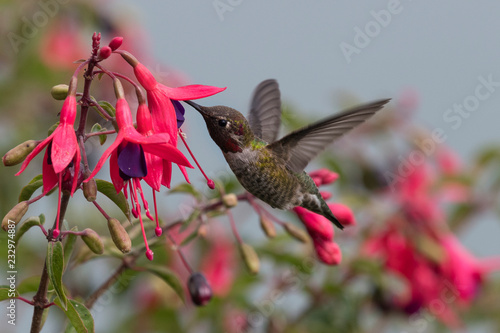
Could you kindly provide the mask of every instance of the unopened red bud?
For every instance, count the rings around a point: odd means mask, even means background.
[[[98,55],[99,59],[107,59],[112,53],[112,49],[108,46],[104,46],[100,48],[99,51]]]
[[[88,181],[89,182],[84,182],[83,185],[83,191],[84,195],[87,200],[87,201],[92,202],[96,200],[97,192],[97,186],[96,182],[94,178],[93,178]],[[84,174],[84,179],[87,179],[90,175],[90,170],[87,170]]]
[[[227,208],[231,208],[237,206],[238,202],[237,196],[233,193],[229,193],[231,194],[227,194],[222,197],[222,201],[225,207]]]
[[[213,180],[212,179],[208,179],[207,181],[207,185],[210,189],[214,189],[215,188],[215,184]]]
[[[123,40],[123,37],[116,37],[112,39],[109,44],[108,44],[111,50],[114,51],[119,48],[122,44]]]
[[[132,247],[131,240],[128,234],[122,224],[118,220],[114,218],[110,218],[108,221],[108,228],[112,239],[115,245],[121,252],[126,253],[130,252]]]
[[[257,254],[254,249],[250,245],[243,243],[239,245],[240,253],[248,270],[251,274],[256,274],[259,272],[260,266],[260,262]]]
[[[88,228],[84,230],[83,229],[83,234],[81,237],[82,239],[90,250],[96,254],[103,254],[104,250],[104,245],[98,234],[93,230],[89,228]]]
[[[310,239],[307,233],[303,230],[289,223],[284,223],[284,227],[287,233],[296,239],[304,243],[308,243]]]
[[[34,140],[28,140],[11,149],[4,155],[2,159],[5,166],[12,166],[20,163],[24,161],[28,154],[32,152],[34,148],[38,145],[38,142]]]
[[[51,90],[51,94],[54,99],[57,100],[65,100],[68,94],[69,88],[69,86],[65,84],[58,84],[60,85],[53,86]]]
[[[276,237],[276,230],[274,225],[272,221],[265,216],[262,215],[260,218],[260,225],[267,237],[272,238]]]
[[[212,297],[212,290],[208,282],[205,277],[202,273],[197,272],[192,274],[189,278],[188,283],[188,290],[190,294],[192,300],[195,305],[199,306],[203,306],[209,302]]]
[[[22,201],[13,207],[6,215],[3,219],[2,222],[1,226],[3,230],[8,231],[9,227],[12,228],[19,223],[22,218],[26,213],[29,207],[29,205],[27,201]]]

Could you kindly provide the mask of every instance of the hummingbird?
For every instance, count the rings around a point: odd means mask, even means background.
[[[329,144],[379,111],[391,99],[383,99],[349,109],[294,131],[276,141],[281,121],[281,102],[279,86],[276,80],[269,79],[260,83],[255,89],[251,100],[248,120],[238,110],[225,106],[202,106],[189,100],[184,101],[198,111],[203,117],[211,137],[221,150],[228,164],[242,186],[251,194],[275,208],[287,210],[300,206],[325,217],[342,230],[343,226],[332,213],[313,180],[304,170],[308,163]]]

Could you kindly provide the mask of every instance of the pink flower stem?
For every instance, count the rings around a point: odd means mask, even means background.
[[[153,258],[152,256],[153,254],[149,247],[148,242],[146,235],[142,218],[141,209],[138,198],[135,184],[134,184],[131,189],[131,194],[132,198],[135,202],[136,211],[138,215],[145,246],[146,248],[146,255],[149,260],[152,260]],[[138,181],[135,177],[132,181]]]
[[[187,261],[179,246],[174,239],[170,234],[168,230],[167,229],[166,234],[168,239],[169,239],[173,246],[173,250],[177,252],[183,264],[189,273],[191,274],[193,273],[193,269],[192,268]]]
[[[110,217],[102,208],[95,200],[92,202],[99,211],[106,219],[107,220],[111,219],[110,218]]]
[[[34,305],[34,302],[27,299],[23,297],[19,296],[14,298],[22,301],[28,304],[33,305]]]
[[[43,193],[39,195],[27,201],[27,202],[29,205],[32,204],[32,203],[37,201],[44,197],[45,196]]]
[[[40,225],[37,226],[41,229],[41,230],[45,236],[48,236],[48,232],[47,231],[44,227],[44,226],[40,224]]]
[[[59,173],[59,181],[58,200],[58,204],[56,221],[56,225],[54,229],[52,231],[52,236],[54,239],[58,237],[60,233],[59,227],[60,221],[61,203],[62,185],[62,173],[63,172]]]
[[[212,190],[214,188],[213,185],[213,180],[212,180],[207,176],[195,157],[192,152],[184,138],[183,133],[181,129],[179,129],[179,135],[183,143],[191,156],[201,172],[206,179],[209,186]]]
[[[284,226],[285,224],[286,223],[282,221],[277,218],[262,207],[258,205],[255,201],[253,196],[249,193],[247,193],[246,198],[259,215],[262,214],[267,216],[276,223],[281,226]]]
[[[89,138],[95,136],[102,135],[106,135],[115,134],[116,132],[116,130],[108,130],[110,131],[95,132],[86,134],[86,138]]]
[[[233,233],[235,237],[239,244],[242,244],[243,242],[243,241],[236,227],[236,225],[232,212],[228,209],[226,209],[226,211],[231,227]]]
[[[94,100],[89,100],[91,101],[88,101],[89,106],[92,106],[98,109],[101,114],[108,120],[112,120],[113,118],[105,109]]]

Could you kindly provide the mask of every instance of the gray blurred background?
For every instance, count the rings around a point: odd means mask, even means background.
[[[381,1],[359,2],[335,1],[255,1],[239,0],[167,2],[155,0],[146,2],[128,1],[127,13],[142,22],[156,59],[186,73],[192,83],[227,86],[227,91],[202,101],[205,105],[226,104],[246,113],[251,92],[262,79],[275,78],[279,81],[283,100],[310,114],[310,119],[317,119],[336,111],[341,93],[353,94],[361,101],[390,97],[396,99],[403,93],[416,92],[419,104],[415,120],[431,130],[441,128],[446,136],[445,144],[459,153],[466,164],[480,146],[499,142],[498,123],[500,108],[500,40],[496,39],[499,23],[500,3],[441,1]],[[200,116],[188,110],[187,120],[192,148],[208,171],[227,168],[220,152],[210,140]],[[464,244],[478,256],[500,253],[498,238],[500,227],[495,217],[484,216],[463,238]],[[486,88],[484,80],[493,82]],[[464,112],[457,113],[461,104]],[[158,65],[150,62],[151,69]],[[479,98],[475,97],[479,85]]]

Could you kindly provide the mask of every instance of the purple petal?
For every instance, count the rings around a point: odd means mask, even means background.
[[[140,145],[128,142],[123,149],[119,152],[118,157],[118,164],[120,171],[120,176],[126,181],[132,178],[141,178],[147,176],[147,169],[146,162],[143,149]]]
[[[185,120],[184,116],[185,112],[185,110],[181,103],[179,101],[175,100],[171,100],[175,110],[177,121],[177,128],[180,128],[184,122]]]

